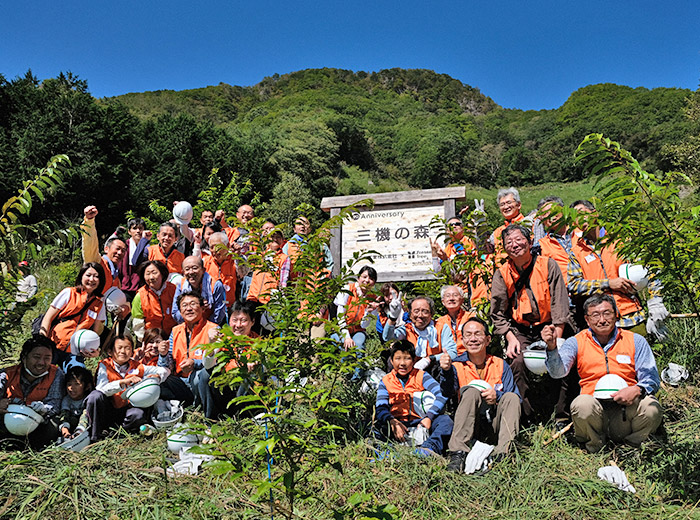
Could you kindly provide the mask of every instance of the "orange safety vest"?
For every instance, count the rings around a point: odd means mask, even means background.
[[[79,293],[73,286],[70,290],[70,295],[69,300],[54,319],[50,333],[50,337],[59,349],[65,351],[69,350],[71,336],[76,330],[87,329],[91,329],[102,306],[103,302],[101,298],[91,294],[89,298],[93,298],[93,302],[79,315],[65,321],[59,322],[60,318],[70,316],[81,311],[88,302],[88,292],[83,291]],[[90,316],[92,310],[94,317]]]
[[[184,254],[182,253],[173,246],[169,254],[166,257],[160,245],[155,246],[150,246],[148,249],[148,259],[152,261],[157,260],[162,262],[166,267],[170,273],[183,273],[182,263],[185,258]]]
[[[349,295],[345,311],[345,321],[348,331],[351,335],[363,330],[360,324],[364,316],[368,303],[361,300],[372,300],[371,296],[366,295],[362,296],[359,295],[359,288],[357,282],[354,282],[349,284],[350,295]]]
[[[41,379],[39,383],[32,389],[27,396],[24,396],[21,386],[21,371],[23,367],[21,363],[14,366],[8,367],[5,371],[7,377],[5,393],[5,397],[10,399],[15,398],[21,399],[28,405],[35,401],[42,401],[47,397],[49,390],[55,379],[58,367],[54,365],[49,365],[49,373]]]
[[[410,322],[405,324],[406,338],[409,342],[415,346],[417,346],[419,336],[412,322]],[[426,356],[430,356],[439,354],[442,352],[442,348],[440,344],[440,332],[436,328],[437,343],[431,346],[429,342],[426,349]]]
[[[572,249],[572,253],[578,261],[581,267],[584,279],[593,280],[609,279],[618,277],[618,271],[620,266],[625,262],[617,256],[613,246],[608,244],[599,254],[590,246],[584,238],[580,238],[574,242]],[[608,290],[606,292],[612,295],[614,299],[618,310],[621,316],[626,316],[641,311],[642,307],[637,299],[621,292]]]
[[[475,380],[483,380],[489,383],[496,390],[498,385],[502,385],[502,378],[504,363],[504,359],[490,355],[486,355],[484,373],[480,375],[475,365],[470,361],[454,363],[460,388],[466,386],[471,382]]]
[[[172,353],[175,363],[177,373],[179,374],[179,364],[186,359],[194,359],[198,360],[203,358],[205,353],[203,349],[195,347],[210,344],[209,333],[210,329],[218,329],[217,325],[208,321],[203,317],[196,325],[191,334],[189,345],[187,339],[187,327],[186,323],[179,324],[172,329]]]
[[[238,239],[241,235],[239,230],[238,227],[232,227],[228,226],[228,227],[222,229],[226,234],[228,238],[229,242],[229,244],[232,244],[238,240]]]
[[[537,325],[551,322],[551,298],[548,277],[548,258],[538,255],[534,260],[534,265],[529,280],[529,287],[534,298],[533,302],[527,290],[528,283],[523,284],[517,296],[515,293],[515,285],[521,276],[510,259],[503,265],[499,269],[506,286],[508,296],[511,301],[511,311],[514,321],[523,325]]]
[[[442,332],[446,324],[450,329],[456,344],[458,356],[466,351],[466,347],[463,346],[462,337],[462,327],[471,317],[475,316],[475,313],[465,311],[460,308],[456,322],[456,327],[452,327],[452,320],[450,315],[448,314],[442,316],[436,321],[435,325],[437,332],[438,341],[442,349],[441,340]]]
[[[249,351],[251,345],[247,338],[254,339],[260,336],[252,330],[249,336],[238,336],[244,338],[242,342],[242,348],[237,352],[239,358]],[[225,371],[228,371],[238,367],[239,365],[237,359],[232,359],[225,365]]]
[[[449,259],[451,259],[455,256],[459,254],[473,254],[475,247],[473,241],[466,237],[463,237],[459,242],[463,245],[464,251],[462,252],[458,252],[453,242],[449,241],[446,245],[444,250]]]
[[[503,246],[502,239],[502,233],[505,229],[507,227],[512,224],[516,224],[524,220],[525,216],[521,213],[512,219],[504,221],[504,224],[496,228],[493,233],[494,238],[495,260],[495,265],[502,265],[508,257]]]
[[[112,357],[101,360],[99,363],[105,367],[109,382],[113,382],[121,380],[125,378],[117,370]],[[136,375],[141,378],[143,378],[144,372],[144,365],[141,363],[131,359],[127,370],[126,375]],[[115,408],[121,408],[127,406],[128,402],[127,400],[121,398],[121,395],[128,389],[125,389],[111,396]]]
[[[229,307],[236,301],[236,288],[237,278],[235,262],[231,258],[227,258],[220,266],[212,254],[203,258],[204,267],[206,272],[211,276],[212,292],[216,281],[220,280],[224,286],[226,297],[226,306]]]
[[[108,261],[104,257],[100,257],[100,262],[104,272],[105,276],[105,283],[103,291],[105,291],[113,286],[120,288],[121,286],[121,281],[118,277],[116,278],[113,277]],[[128,253],[128,247],[127,249],[127,255]]]
[[[563,247],[554,236],[547,234],[546,236],[540,239],[539,243],[541,250],[541,255],[548,258],[551,258],[556,261],[562,272],[564,281],[567,282],[568,271],[569,255]]]
[[[281,269],[284,263],[289,257],[279,249],[274,255],[273,260],[277,268],[276,273],[271,273],[266,271],[256,270],[253,273],[247,299],[258,303],[266,304],[270,301],[271,293],[279,287]]]
[[[408,421],[420,418],[413,408],[413,393],[424,390],[423,381],[424,371],[413,368],[404,386],[399,378],[395,369],[381,379],[388,391],[390,409],[392,416],[397,419],[403,421]]]
[[[165,282],[166,286],[162,291],[160,295],[156,294],[150,287],[146,286],[141,287],[138,292],[141,302],[141,308],[143,313],[145,325],[145,329],[159,328],[169,334],[177,323],[171,314],[176,289],[175,285],[169,282]]]
[[[577,366],[580,378],[581,394],[593,395],[597,381],[605,374],[616,374],[620,376],[630,385],[636,385],[635,354],[634,333],[623,329],[618,329],[616,337],[612,346],[607,352],[593,339],[590,329],[585,329],[575,336],[578,344],[577,361]]]

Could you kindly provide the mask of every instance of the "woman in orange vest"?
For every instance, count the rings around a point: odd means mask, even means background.
[[[144,409],[131,406],[123,395],[126,390],[146,378],[156,378],[160,384],[169,376],[170,372],[167,368],[145,365],[133,359],[134,351],[134,340],[128,335],[118,335],[106,348],[109,357],[100,361],[97,372],[95,389],[87,397],[86,408],[90,422],[90,434],[91,442],[96,442],[103,436],[105,429],[118,424],[126,430],[132,432],[138,431],[139,427],[149,420],[150,408]]]
[[[47,338],[42,336],[34,336],[23,344],[20,354],[19,364],[0,370],[0,416],[5,413],[9,404],[26,404],[43,417],[43,422],[25,438],[15,436],[6,431],[4,421],[0,421],[0,434],[4,437],[10,437],[27,442],[32,449],[40,450],[58,438],[57,422],[53,420],[60,411],[62,399],[65,393],[63,372],[55,365],[51,364],[54,344]],[[18,441],[18,447],[24,444]]]
[[[367,325],[365,318],[369,310],[375,310],[378,306],[375,295],[370,292],[376,283],[377,279],[377,272],[373,267],[366,265],[360,269],[356,282],[350,283],[344,291],[339,293],[334,300],[340,319],[341,333],[344,337],[343,347],[346,351],[356,347],[358,356],[361,357],[366,339],[366,333],[365,329]],[[337,341],[341,342],[341,337],[335,333],[330,336]],[[356,377],[360,376],[361,370],[355,372]]]
[[[63,289],[54,299],[42,320],[39,333],[51,339],[56,346],[53,363],[59,365],[70,358],[70,338],[76,330],[87,329],[92,329],[98,334],[102,334],[106,317],[106,312],[102,297],[102,292],[105,286],[105,275],[102,267],[99,263],[88,262],[82,266],[76,278],[75,286]]]
[[[169,272],[163,262],[150,260],[141,265],[140,278],[145,281],[145,285],[139,289],[132,303],[133,331],[139,341],[143,341],[145,331],[154,328],[162,329],[169,335],[172,329],[177,323],[171,313],[176,290],[176,286],[168,281]]]

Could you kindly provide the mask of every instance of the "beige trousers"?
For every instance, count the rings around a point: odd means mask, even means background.
[[[591,453],[599,451],[603,448],[608,437],[616,442],[625,442],[634,446],[639,446],[660,425],[663,417],[663,410],[654,396],[647,396],[642,399],[636,399],[634,403],[628,406],[624,406],[611,402],[604,404],[589,394],[581,394],[571,403],[571,413],[575,431],[576,440],[585,444],[586,449]]]
[[[462,451],[469,452],[468,442],[477,436],[484,438],[482,430],[485,430],[486,437],[494,437],[498,440],[493,454],[506,454],[511,443],[517,434],[519,428],[520,412],[520,400],[517,394],[510,392],[503,394],[497,404],[491,408],[496,411],[495,417],[490,425],[481,415],[480,410],[482,405],[487,406],[483,401],[479,389],[467,386],[460,388],[461,397],[454,419],[453,431],[449,441],[448,448],[451,452]]]

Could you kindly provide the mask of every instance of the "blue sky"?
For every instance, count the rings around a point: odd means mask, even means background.
[[[61,71],[71,71],[87,81],[92,94],[98,97],[150,90],[198,88],[223,82],[241,86],[253,85],[266,76],[308,68],[329,67],[369,71],[395,67],[431,69],[449,75],[475,87],[504,107],[527,109],[556,108],[575,90],[590,84],[608,82],[632,86],[697,88],[700,81],[700,4],[695,0],[666,2],[641,0],[620,2],[520,1],[364,1],[228,2],[166,1],[55,1],[36,0],[0,3],[0,72],[9,80],[30,69],[40,78],[54,77]]]

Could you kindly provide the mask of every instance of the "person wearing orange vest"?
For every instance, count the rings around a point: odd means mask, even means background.
[[[552,377],[563,378],[575,364],[580,376],[581,394],[572,402],[571,409],[576,438],[590,453],[599,451],[604,447],[607,438],[639,447],[660,425],[663,417],[663,410],[654,396],[660,385],[659,374],[651,347],[643,336],[617,327],[616,322],[618,315],[614,298],[610,295],[592,295],[584,304],[585,318],[589,328],[568,339],[557,350],[555,332],[549,327],[543,329],[542,336],[547,345],[547,368]],[[598,400],[593,395],[599,378],[607,374],[615,374],[622,377],[628,386],[612,394],[609,401]]]
[[[542,256],[554,259],[560,267],[565,283],[568,277],[568,268],[569,258],[572,248],[572,238],[565,223],[559,222],[557,219],[562,217],[561,213],[557,214],[550,214],[555,206],[563,207],[564,204],[562,198],[555,196],[549,196],[540,200],[537,207],[538,213],[542,216],[541,223],[546,233],[538,242]]]
[[[504,219],[504,224],[496,228],[489,238],[489,242],[493,247],[495,255],[496,268],[506,261],[507,255],[503,246],[502,234],[506,227],[513,224],[520,224],[528,228],[532,226],[532,221],[530,217],[525,217],[521,212],[521,204],[519,192],[515,187],[499,190],[497,197],[497,203],[500,211]]]
[[[486,350],[491,341],[487,323],[476,317],[471,317],[462,326],[460,335],[465,353],[453,362],[448,356],[443,356],[440,361],[441,372],[440,377],[441,388],[446,399],[459,394],[459,404],[455,413],[453,431],[448,446],[450,452],[448,470],[462,473],[470,449],[469,442],[478,437],[491,441],[496,446],[493,452],[494,459],[504,457],[518,432],[520,420],[520,395],[509,366],[503,359],[487,354]],[[483,390],[468,386],[474,380],[486,381],[491,387]]]
[[[523,415],[529,420],[534,420],[538,417],[547,421],[551,412],[548,400],[558,395],[559,399],[556,406],[557,418],[563,419],[567,416],[566,407],[567,398],[565,384],[545,376],[541,384],[531,388],[530,374],[525,366],[523,353],[526,348],[540,339],[540,332],[545,325],[552,324],[556,327],[558,336],[562,337],[569,318],[568,296],[560,268],[554,260],[532,253],[530,231],[521,225],[511,225],[503,231],[503,242],[509,260],[494,273],[491,297],[491,316],[494,326],[494,332],[505,337],[507,344],[506,354],[523,400]],[[536,399],[540,393],[542,399]]]
[[[264,260],[268,269],[253,269],[250,285],[246,297],[246,301],[251,303],[255,320],[254,330],[258,333],[263,333],[261,322],[263,313],[261,307],[269,302],[273,293],[286,287],[288,282],[291,270],[291,259],[281,250],[285,242],[284,237],[280,231],[274,231],[274,224],[270,222],[265,222],[262,227],[262,234],[270,234],[270,240]]]
[[[312,226],[307,217],[301,215],[295,220],[294,227],[294,234],[283,247],[283,252],[290,258],[292,266],[292,272],[294,272],[295,264],[296,260],[300,253],[301,248],[305,247],[308,241],[307,237],[312,231]],[[334,269],[334,260],[331,252],[327,245],[323,244],[322,251],[325,267],[331,274]]]
[[[240,373],[245,379],[237,389],[226,386],[218,389],[210,380],[211,375],[215,373],[216,367],[220,362],[217,355],[220,351],[216,349],[212,354],[204,357],[204,368],[200,373],[197,383],[198,387],[197,392],[200,397],[203,411],[207,419],[216,419],[223,415],[232,416],[242,407],[229,404],[233,398],[245,395],[252,383],[252,374],[258,366],[251,362],[247,363],[245,372]],[[252,339],[259,337],[253,330],[254,320],[252,306],[247,302],[241,302],[237,300],[232,307],[229,322],[233,335],[240,337],[240,341],[232,358],[219,371],[228,371],[238,368],[246,358],[250,348]]]
[[[441,392],[440,385],[427,373],[414,367],[415,353],[415,346],[407,340],[399,340],[392,345],[390,352],[393,368],[391,372],[383,377],[377,388],[376,409],[376,416],[379,429],[374,431],[378,438],[391,438],[399,442],[407,442],[409,429],[421,425],[430,432],[430,437],[422,443],[417,452],[421,455],[440,455],[444,450],[444,442],[451,435],[453,423],[449,416],[443,414],[446,401]],[[414,408],[413,403],[414,393],[426,390],[436,397],[426,416],[422,418]]]
[[[206,352],[203,346],[215,341],[219,331],[218,325],[209,321],[204,318],[204,301],[198,293],[192,292],[182,292],[175,301],[184,322],[174,327],[170,336],[170,351],[166,354],[159,353],[158,365],[171,368],[171,375],[161,386],[161,397],[165,400],[175,399],[189,403],[196,399],[196,404],[201,404],[201,399],[197,391],[198,381],[205,366],[204,359]]]
[[[91,442],[97,442],[104,434],[105,430],[113,426],[118,425],[128,431],[133,432],[138,431],[139,427],[149,420],[150,409],[143,409],[131,406],[123,395],[126,390],[146,378],[156,378],[160,384],[171,374],[168,368],[145,365],[133,359],[134,351],[134,341],[130,335],[118,335],[106,348],[107,358],[101,360],[98,366],[96,377],[95,388],[87,397],[86,406],[87,413],[90,420],[90,434]]]
[[[204,263],[201,257],[189,256],[183,262],[184,277],[181,282],[176,288],[172,309],[172,315],[178,323],[182,323],[183,319],[178,307],[177,301],[179,296],[186,293],[197,293],[202,297],[204,304],[203,312],[205,318],[217,324],[224,324],[227,318],[226,294],[222,280],[213,281],[210,275],[204,270]]]
[[[474,256],[478,254],[474,241],[464,235],[464,227],[460,217],[451,217],[447,222],[449,238],[446,243],[444,250],[437,241],[433,242],[430,238],[431,249],[433,258],[433,270],[439,272],[444,261],[452,261],[457,257]],[[468,298],[473,308],[488,297],[488,286],[478,274],[483,267],[479,265],[467,276],[462,272],[454,272],[452,278],[454,283],[458,283],[468,294]]]
[[[619,267],[627,262],[616,254],[614,243],[601,248],[597,245],[600,235],[600,227],[592,225],[583,230],[581,237],[574,241],[568,267],[568,289],[578,306],[585,297],[598,293],[612,294],[619,313],[617,326],[643,334],[653,331],[662,342],[667,338],[662,326],[663,321],[669,314],[663,303],[660,292],[661,286],[657,280],[651,280],[649,286],[650,297],[647,303],[649,307],[649,321],[637,294],[637,286],[633,281],[619,276]],[[591,214],[595,212],[584,206],[577,208],[580,213]],[[584,326],[580,312],[577,320],[580,326]]]
[[[343,347],[345,351],[355,348],[362,350],[366,339],[365,329],[367,325],[366,318],[370,301],[374,303],[374,296],[370,292],[376,283],[378,275],[375,269],[369,265],[365,265],[359,271],[356,282],[351,282],[335,297],[334,302],[337,308],[342,337],[336,334],[331,336],[338,341],[343,341]],[[370,308],[375,309],[376,304]]]
[[[434,303],[432,299],[426,296],[419,296],[412,299],[409,304],[409,312],[410,322],[396,326],[397,320],[401,311],[400,294],[398,298],[392,301],[387,312],[388,320],[383,331],[383,341],[407,339],[415,347],[417,356],[416,369],[425,370],[433,363],[433,369],[438,366],[433,362],[445,351],[438,338],[438,333],[433,321]],[[448,355],[452,358],[456,357],[456,345],[445,345],[444,348],[450,348]]]
[[[172,329],[177,323],[172,314],[172,306],[174,301],[176,289],[175,285],[167,281],[169,273],[163,262],[150,260],[141,265],[140,276],[145,283],[138,291],[132,303],[132,329],[138,340],[143,341],[145,331],[154,328],[162,329],[169,335]]]
[[[186,256],[175,247],[177,239],[178,233],[176,225],[171,222],[165,222],[160,225],[158,233],[156,237],[158,241],[158,245],[152,245],[148,247],[148,259],[161,261],[167,268],[170,273],[183,273],[182,263]]]
[[[19,358],[19,364],[0,370],[0,416],[5,413],[9,404],[26,404],[43,417],[42,423],[26,437],[16,437],[5,430],[4,421],[0,421],[0,435],[26,441],[33,450],[40,450],[58,438],[57,422],[53,420],[60,411],[61,402],[65,394],[64,373],[55,365],[51,363],[54,344],[51,340],[43,336],[34,335],[23,344]]]
[[[100,335],[103,331],[106,318],[106,311],[102,298],[102,292],[105,285],[104,271],[100,263],[86,263],[81,268],[76,278],[75,286],[63,289],[54,299],[41,322],[39,334],[46,336],[55,343],[54,358],[53,363],[59,365],[71,358],[70,347],[70,338],[76,330],[91,329]]]
[[[210,254],[202,257],[204,268],[210,276],[212,285],[221,280],[225,293],[225,297],[226,307],[230,307],[236,300],[236,294],[237,272],[236,264],[229,252],[229,240],[225,232],[221,232],[210,234],[209,240]]]
[[[475,316],[474,312],[466,311],[462,308],[464,301],[464,294],[461,287],[454,285],[446,285],[441,288],[441,300],[448,313],[438,319],[435,324],[438,335],[439,342],[443,351],[456,352],[456,357],[466,352],[462,342],[461,328],[471,317]]]
[[[112,286],[121,287],[120,278],[119,267],[123,257],[128,251],[126,243],[122,238],[115,235],[110,236],[105,243],[104,250],[104,254],[100,257],[97,233],[95,225],[95,218],[99,212],[95,206],[87,206],[84,210],[84,219],[82,225],[82,254],[84,262],[90,262],[101,263],[105,273],[105,289]]]

